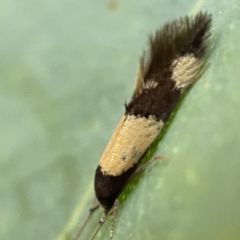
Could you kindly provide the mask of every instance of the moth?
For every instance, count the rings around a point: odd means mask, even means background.
[[[153,143],[164,127],[180,98],[183,94],[202,74],[206,66],[205,56],[207,51],[208,40],[210,36],[210,30],[212,19],[211,15],[205,12],[199,12],[196,16],[192,17],[186,16],[168,23],[151,35],[149,41],[149,49],[145,51],[140,59],[135,85],[131,99],[125,106],[125,112],[120,121],[99,161],[95,174],[94,184],[96,196],[104,211],[99,224],[99,229],[114,206],[118,206],[118,197],[126,186],[126,185],[138,168],[139,164]],[[92,240],[98,231],[97,229],[92,238]]]

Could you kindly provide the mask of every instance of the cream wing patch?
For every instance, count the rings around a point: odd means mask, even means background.
[[[173,71],[172,74],[172,80],[176,82],[176,88],[180,88],[184,89],[194,82],[198,76],[199,73],[201,68],[202,62],[203,61],[197,58],[192,54],[188,54],[190,55],[187,55],[180,57],[173,61],[172,66]]]
[[[138,163],[142,156],[162,130],[164,123],[161,121],[157,121],[152,115],[148,118],[143,117],[139,117],[132,115],[124,115],[120,121],[115,132],[114,133],[101,158],[99,165],[101,166],[103,174],[114,176],[120,175],[132,167],[137,163]]]

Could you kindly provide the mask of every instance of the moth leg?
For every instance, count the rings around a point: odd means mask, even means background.
[[[147,162],[138,168],[136,170],[130,177],[127,182],[127,184],[131,182],[136,176],[142,172],[151,164],[157,160],[160,160],[165,164],[169,163],[170,160],[166,157],[159,155],[154,157],[153,157]]]
[[[113,237],[113,232],[115,227],[117,212],[118,211],[119,203],[118,199],[116,199],[114,203],[114,205],[111,211],[111,213],[110,213],[112,217],[112,221],[110,233],[110,239],[114,238]]]

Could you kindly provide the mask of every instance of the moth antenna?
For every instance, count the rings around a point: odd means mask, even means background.
[[[81,235],[86,226],[90,219],[93,214],[100,206],[98,203],[96,206],[90,209],[89,208],[89,213],[83,224],[80,228],[77,234],[74,238],[73,240],[77,240]]]
[[[93,234],[91,238],[90,239],[90,240],[94,240],[94,239],[96,236],[98,232],[104,223],[108,215],[109,211],[106,212],[105,210],[104,213],[102,215],[98,225]]]
[[[98,225],[93,234],[91,238],[90,239],[90,240],[94,240],[94,239],[102,226],[106,220],[106,219],[109,214],[110,213],[113,217],[110,233],[110,239],[114,238],[113,237],[113,233],[115,225],[115,221],[117,213],[118,208],[119,206],[119,202],[117,198],[114,203],[114,204],[113,208],[109,211],[109,210],[104,212],[102,215]]]

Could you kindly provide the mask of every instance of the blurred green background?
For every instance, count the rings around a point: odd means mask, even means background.
[[[203,239],[234,240],[240,239],[240,124],[240,43],[240,5],[238,0],[224,1],[155,0],[147,1],[108,0],[102,1],[55,1],[51,0],[35,1],[1,0],[0,5],[0,187],[0,239],[9,240],[55,239],[60,240],[72,239],[92,206],[93,192],[93,175],[99,159],[124,110],[123,103],[130,99],[138,60],[147,42],[147,36],[167,21],[202,10],[207,10],[213,14],[213,37],[211,43],[215,47],[209,59],[211,65],[204,75],[189,92],[159,146],[157,153],[172,159],[166,166],[157,162],[147,168],[118,211],[114,239],[140,239],[182,240]],[[83,234],[82,239],[89,239],[102,212],[98,210]],[[109,219],[100,232],[97,239],[108,239],[110,227]]]

